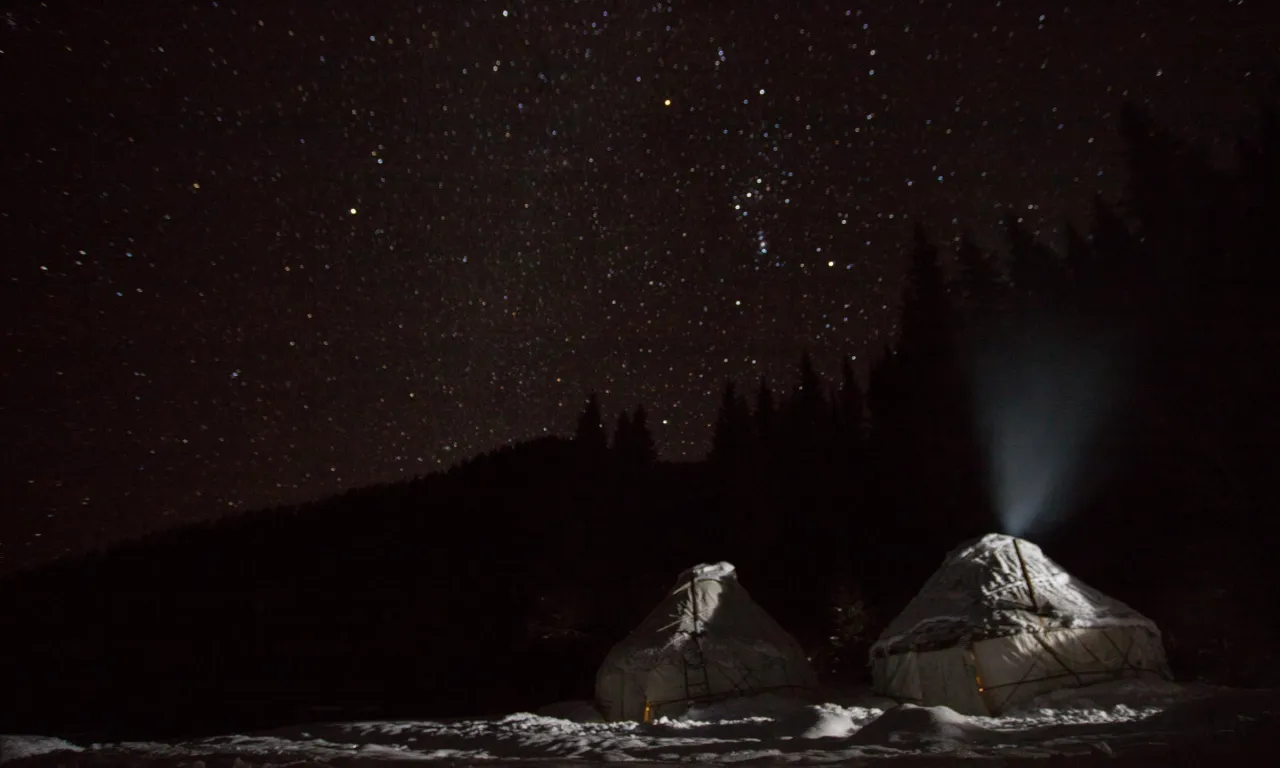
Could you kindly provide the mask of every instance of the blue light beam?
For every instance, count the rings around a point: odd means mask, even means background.
[[[975,369],[975,404],[986,441],[986,452],[998,514],[1005,533],[1016,536],[1042,535],[1080,500],[1088,483],[1085,459],[1116,398],[1118,380],[1115,351],[1082,335],[1032,330],[999,347],[999,351],[983,355]]]

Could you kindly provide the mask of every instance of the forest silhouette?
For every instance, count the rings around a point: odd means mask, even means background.
[[[643,405],[627,403],[610,429],[604,403],[591,394],[571,438],[550,437],[499,449],[441,473],[293,507],[266,509],[160,533],[8,575],[0,584],[7,652],[0,657],[0,718],[9,730],[114,738],[194,734],[320,718],[465,716],[508,712],[571,698],[591,698],[596,665],[663,595],[677,574],[699,561],[730,560],[755,599],[802,641],[826,682],[853,684],[865,679],[867,646],[957,543],[1002,528],[990,413],[1001,413],[1000,372],[1035,363],[1063,393],[1085,385],[1068,371],[1055,379],[1061,338],[1122,368],[1098,394],[1101,424],[1078,440],[1070,490],[1036,541],[1075,575],[1145,612],[1161,626],[1175,675],[1235,685],[1280,684],[1276,676],[1273,571],[1280,423],[1274,388],[1280,333],[1273,231],[1280,218],[1280,112],[1266,108],[1230,166],[1214,166],[1205,149],[1180,142],[1135,107],[1120,115],[1130,181],[1122,200],[1094,199],[1087,228],[1066,221],[1061,243],[1046,243],[1010,213],[1001,246],[990,250],[969,237],[941,246],[923,228],[914,229],[898,339],[875,360],[864,385],[849,360],[815,361],[802,349],[793,381],[725,381],[709,457],[692,465],[659,462]]]

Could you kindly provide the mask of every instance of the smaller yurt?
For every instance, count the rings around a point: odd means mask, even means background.
[[[816,677],[799,643],[761,608],[738,582],[734,566],[726,562],[699,565],[684,572],[666,599],[633,631],[608,653],[596,677],[596,703],[606,721],[633,720],[647,722],[657,717],[682,715],[691,705],[767,693],[795,694],[816,689]]]
[[[1125,677],[1170,678],[1159,631],[1155,624],[1132,608],[1085,585],[1047,557],[1036,544],[1007,535],[991,534],[956,548],[872,647],[870,654],[874,692],[925,706],[945,705],[965,715],[995,715],[1053,689],[1083,686]]]

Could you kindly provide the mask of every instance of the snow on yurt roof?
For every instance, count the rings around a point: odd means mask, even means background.
[[[748,652],[767,657],[803,655],[797,642],[753,600],[738,581],[735,567],[731,563],[723,562],[698,565],[683,572],[666,598],[622,641],[615,646],[606,657],[603,667],[636,670],[654,668],[668,659],[682,657],[684,646],[696,635],[702,652],[710,659],[720,655],[734,656]]]
[[[956,548],[904,609],[888,626],[871,650],[872,656],[953,646],[978,639],[1065,628],[1139,626],[1158,634],[1155,624],[1130,607],[1077,580],[1029,541],[1002,534],[989,534]]]

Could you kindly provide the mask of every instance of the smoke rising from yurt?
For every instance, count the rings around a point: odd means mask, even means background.
[[[1115,399],[1118,379],[1113,351],[1082,334],[1044,331],[1033,327],[1025,330],[1020,338],[991,345],[988,352],[976,356],[973,371],[975,406],[982,433],[997,515],[1005,533],[1016,536],[1043,535],[1074,505],[1079,504],[1090,481],[1086,462]]]

